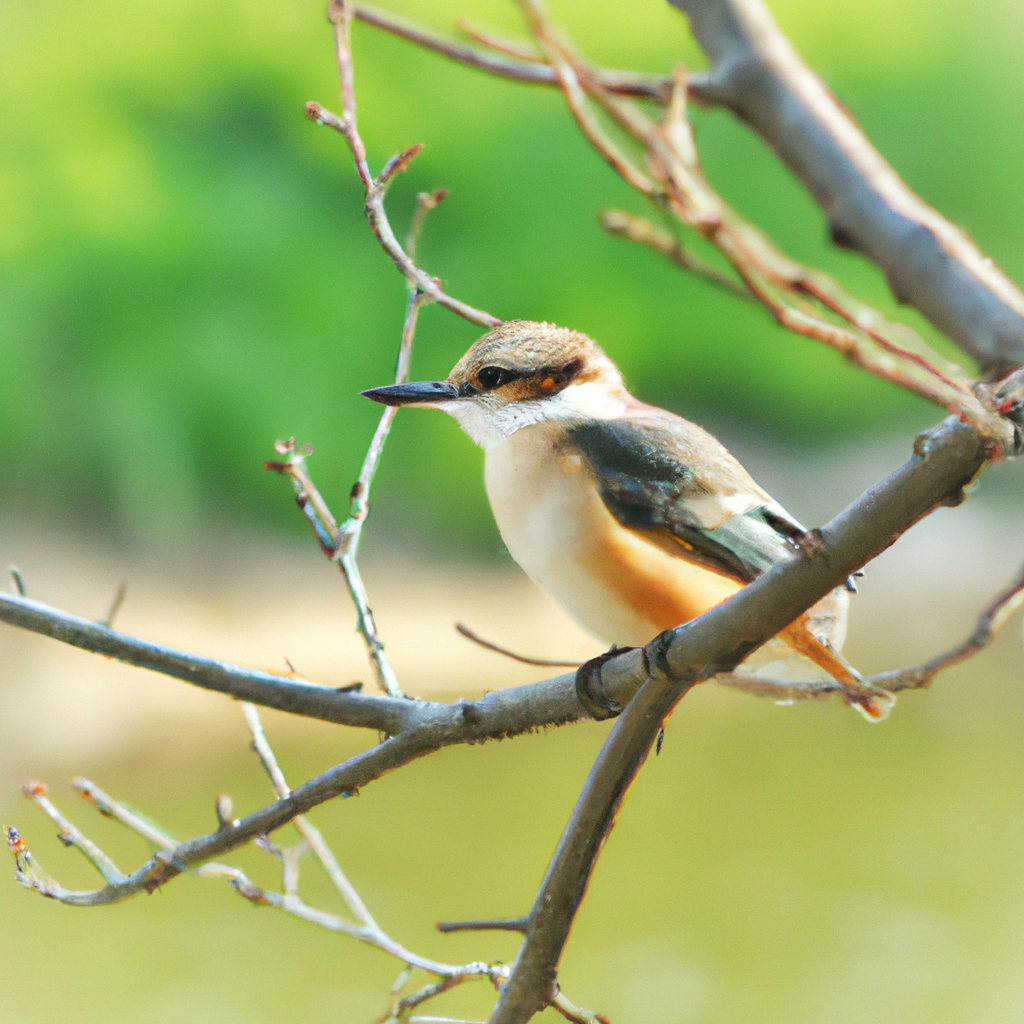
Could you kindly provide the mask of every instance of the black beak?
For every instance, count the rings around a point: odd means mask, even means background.
[[[361,392],[363,396],[381,404],[392,406],[402,406],[451,400],[458,397],[458,392],[455,386],[447,382],[416,382],[412,383],[389,385]]]

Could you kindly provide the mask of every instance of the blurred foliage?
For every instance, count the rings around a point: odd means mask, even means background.
[[[258,527],[297,520],[279,485],[259,470],[274,438],[295,435],[316,445],[316,477],[340,507],[378,412],[356,392],[389,380],[403,311],[403,284],[366,229],[349,155],[340,139],[301,117],[305,100],[337,107],[335,66],[322,3],[98,0],[88,5],[4,0],[0,69],[0,435],[0,508],[98,527],[137,541],[173,540],[216,520]],[[374,166],[415,141],[427,147],[388,199],[396,229],[406,224],[417,189],[445,186],[451,197],[430,219],[421,248],[422,261],[453,293],[504,318],[546,319],[584,329],[605,345],[641,395],[707,422],[810,447],[846,436],[924,425],[935,411],[846,366],[837,356],[778,329],[762,311],[715,292],[647,253],[601,234],[593,217],[602,206],[644,207],[582,143],[555,92],[494,81],[357,25],[354,31],[361,123]],[[1014,44],[1024,26],[1020,5],[994,0],[968,7],[946,0],[873,0],[859,5],[783,0],[773,6],[783,26],[913,187],[971,233],[1014,277],[1024,276],[1019,203],[1024,75]],[[416,538],[494,546],[479,477],[479,452],[441,415],[402,414],[381,475],[377,511]],[[721,112],[694,114],[711,181],[796,257],[818,263],[888,311],[895,309],[879,276],[860,259],[827,247],[821,214],[760,144]],[[584,50],[604,64],[665,71],[678,59],[701,65],[683,20],[660,0],[631,4],[554,5]],[[442,377],[478,332],[445,312],[432,308],[423,315],[413,374]],[[518,29],[511,3],[405,0],[390,6],[440,27],[463,15],[507,31]],[[912,312],[903,317],[933,338]]]

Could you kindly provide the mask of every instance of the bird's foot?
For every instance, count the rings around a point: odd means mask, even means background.
[[[877,722],[887,718],[896,702],[896,698],[894,694],[888,691],[858,680],[856,683],[845,682],[841,684],[843,688],[843,697],[847,704],[862,714],[868,721]]]
[[[622,704],[608,697],[604,690],[602,675],[603,667],[608,661],[633,648],[622,648],[613,646],[610,650],[586,662],[577,670],[575,678],[575,690],[580,703],[594,719],[601,720],[617,716],[622,710]]]

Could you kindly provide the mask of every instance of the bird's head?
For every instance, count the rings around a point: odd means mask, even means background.
[[[512,320],[486,334],[468,350],[445,381],[389,385],[363,392],[364,396],[386,405],[437,408],[451,415],[477,444],[482,446],[532,424],[547,421],[564,421],[568,424],[596,418],[605,419],[621,415],[626,394],[622,379],[615,365],[591,339],[581,333],[545,323]]]

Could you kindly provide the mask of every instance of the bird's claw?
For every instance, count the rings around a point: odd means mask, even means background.
[[[843,695],[847,704],[862,714],[868,721],[877,722],[887,718],[896,702],[895,694],[883,689],[874,687],[866,683],[862,683],[855,686],[848,684],[843,684]]]
[[[608,661],[633,648],[621,648],[613,646],[610,650],[586,662],[577,670],[575,678],[575,690],[580,703],[594,719],[601,720],[615,717],[622,712],[622,704],[608,697],[604,690],[602,674],[603,667]]]

